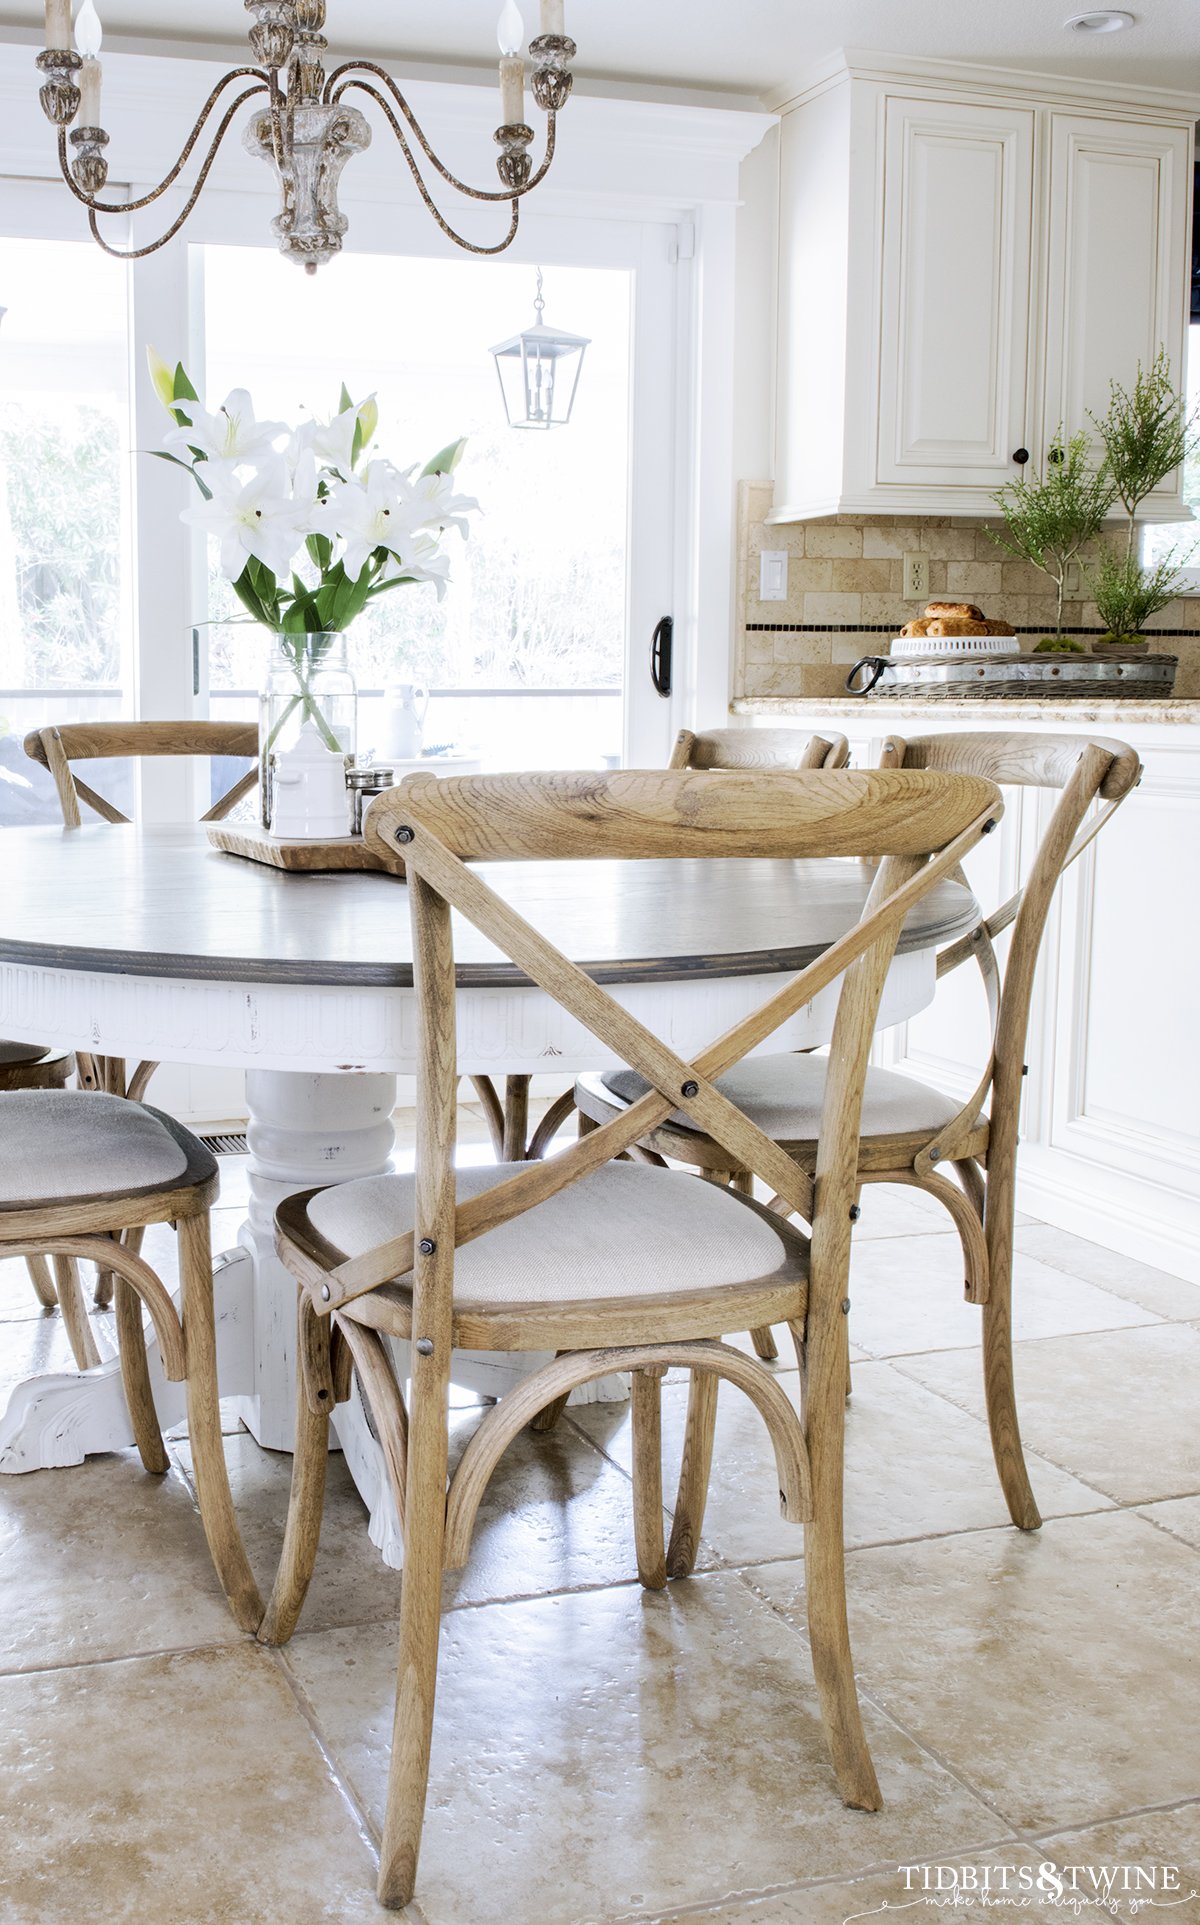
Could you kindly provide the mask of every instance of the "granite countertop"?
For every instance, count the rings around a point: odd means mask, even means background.
[[[845,720],[870,716],[872,723],[887,728],[889,718],[942,716],[1002,727],[1006,721],[1034,721],[1073,724],[1200,724],[1200,698],[1070,698],[1066,700],[1005,698],[977,699],[963,698],[877,697],[848,695],[834,698],[774,697],[734,697],[730,706],[733,714],[782,717],[791,715]]]

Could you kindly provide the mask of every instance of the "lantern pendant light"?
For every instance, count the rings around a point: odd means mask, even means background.
[[[550,327],[544,321],[543,273],[538,269],[534,325],[492,348],[510,428],[547,430],[570,422],[589,338]]]

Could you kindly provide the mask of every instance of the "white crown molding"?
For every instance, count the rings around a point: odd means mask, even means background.
[[[1010,99],[1014,91],[1030,102],[1075,103],[1122,112],[1131,107],[1151,110],[1157,117],[1193,121],[1200,115],[1200,91],[1178,91],[1107,79],[1101,80],[992,65],[843,48],[814,64],[791,84],[772,92],[767,104],[778,113],[791,111],[845,80],[899,81],[920,86],[923,91],[968,89],[979,94],[995,93]]]

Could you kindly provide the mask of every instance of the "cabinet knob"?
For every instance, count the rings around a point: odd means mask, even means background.
[[[1014,462],[1020,465],[1024,465],[1030,460],[1030,451],[1024,447],[1020,447],[1013,452],[1012,458]]]

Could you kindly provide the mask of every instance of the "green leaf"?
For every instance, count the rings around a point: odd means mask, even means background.
[[[355,405],[344,382],[341,387],[341,394],[338,413],[341,414],[352,410]]]
[[[426,476],[453,473],[460,463],[467,444],[467,439],[463,437],[445,447],[428,462],[422,472]]]
[[[153,457],[180,467],[192,477],[205,500],[212,500],[213,492],[203,480],[195,467],[166,450],[150,450],[149,452]]]
[[[199,398],[180,361],[176,368],[174,378],[174,399],[184,399],[199,403]]]
[[[332,541],[329,537],[319,534],[313,534],[306,538],[306,549],[315,566],[324,574],[329,567],[332,556]]]

